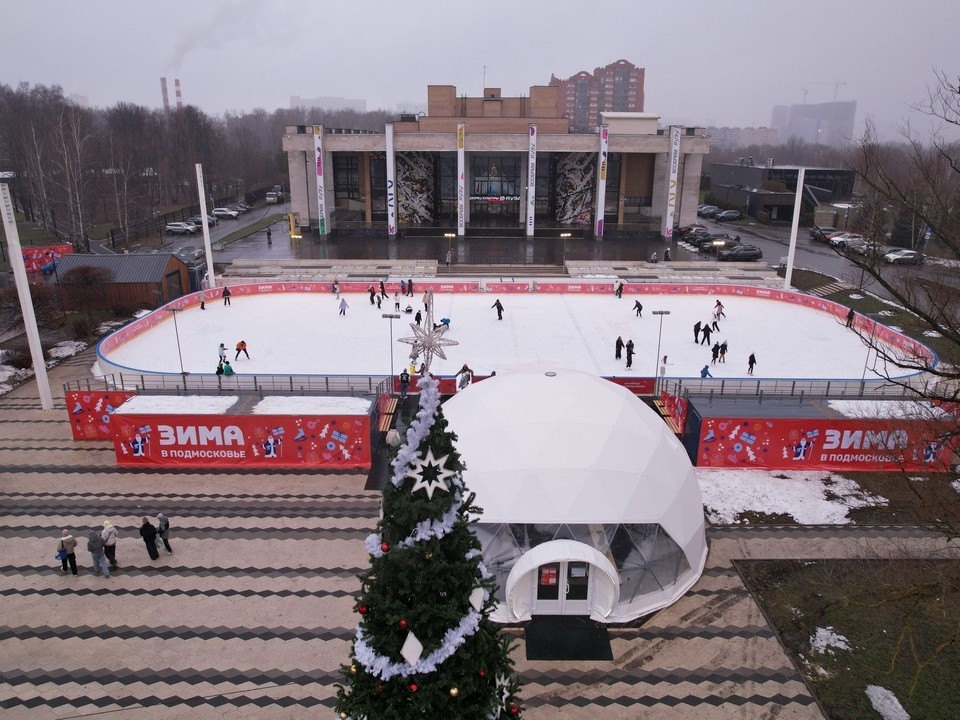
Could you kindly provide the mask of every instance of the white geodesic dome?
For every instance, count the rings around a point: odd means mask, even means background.
[[[457,448],[466,466],[464,478],[483,510],[476,528],[484,548],[485,564],[498,576],[500,605],[493,618],[505,622],[527,619],[537,612],[536,571],[547,562],[573,560],[590,563],[588,613],[597,620],[626,622],[666,606],[678,599],[699,577],[707,555],[701,495],[691,462],[681,443],[652,409],[626,389],[602,378],[572,370],[504,373],[476,383],[447,401],[442,408],[451,430],[458,435]]]

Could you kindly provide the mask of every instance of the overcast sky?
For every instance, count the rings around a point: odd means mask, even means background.
[[[92,106],[109,106],[119,101],[161,107],[160,76],[167,76],[173,102],[173,78],[181,79],[185,101],[211,113],[288,107],[290,96],[337,96],[367,100],[367,109],[392,108],[405,101],[425,105],[427,84],[455,84],[459,94],[479,95],[484,84],[502,88],[504,95],[528,94],[529,86],[547,84],[552,73],[562,78],[623,58],[646,69],[646,111],[658,114],[666,124],[768,126],[773,106],[805,101],[857,100],[857,130],[869,116],[888,137],[935,82],[934,69],[943,69],[954,79],[960,74],[955,34],[960,26],[960,3],[950,0],[807,0],[789,3],[776,0],[706,0],[575,2],[564,0],[519,0],[374,2],[366,0],[170,0],[161,1],[3,2],[0,24],[0,83],[60,84],[66,93],[86,96]],[[914,127],[929,130],[930,121],[913,113]]]

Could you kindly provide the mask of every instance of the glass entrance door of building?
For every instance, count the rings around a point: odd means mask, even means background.
[[[537,590],[534,614],[555,615],[588,615],[589,578],[590,568],[589,563],[578,561],[562,561],[541,565],[537,571]]]

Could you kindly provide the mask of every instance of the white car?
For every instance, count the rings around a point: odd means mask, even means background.
[[[898,249],[885,254],[884,259],[887,263],[896,264],[922,264],[925,259],[924,254],[908,249]]]
[[[227,208],[214,208],[212,211],[212,215],[218,218],[228,218],[235,219],[240,216],[238,211]]]
[[[172,222],[165,225],[165,232],[168,234],[194,234],[198,229],[193,223],[185,222]]]
[[[849,244],[854,245],[861,243],[865,244],[866,240],[863,236],[852,233],[843,233],[837,235],[831,236],[829,240],[829,244],[835,247],[844,248]]]

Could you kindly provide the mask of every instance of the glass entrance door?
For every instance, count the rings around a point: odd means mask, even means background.
[[[590,567],[588,563],[577,561],[564,561],[541,565],[537,571],[537,580],[535,614],[588,614],[589,586]]]

